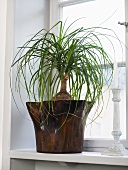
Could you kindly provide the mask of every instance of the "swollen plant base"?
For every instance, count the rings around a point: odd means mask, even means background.
[[[84,128],[83,119],[83,110],[85,105],[85,101],[81,100],[82,101],[70,100],[60,100],[58,101],[52,101],[50,104],[51,107],[49,107],[49,101],[44,101],[41,107],[40,103],[31,102],[27,102],[26,104],[30,115],[34,125],[35,131],[37,152],[54,153],[79,153],[83,151]],[[86,116],[86,118],[91,109],[87,109],[86,113],[85,111]],[[86,102],[88,107],[89,106],[90,102]]]

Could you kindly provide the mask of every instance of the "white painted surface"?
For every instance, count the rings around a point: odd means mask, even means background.
[[[128,155],[128,150],[125,149],[123,145],[122,145],[120,141],[120,137],[122,134],[122,132],[120,130],[120,111],[119,102],[121,101],[120,96],[121,89],[120,88],[113,88],[112,90],[113,96],[112,100],[114,105],[113,114],[113,129],[112,133],[114,140],[112,144],[108,149],[103,152],[103,156],[104,155],[119,156]],[[118,85],[117,80],[115,80],[116,84],[115,82],[115,87],[116,87],[117,83]],[[115,79],[117,79],[116,77]]]
[[[87,164],[71,163],[69,163],[65,164],[61,162],[62,163],[58,162],[54,162],[42,161],[36,161],[35,166],[35,170],[127,170],[128,167],[124,166],[115,166],[103,165]]]
[[[3,111],[4,109],[3,110],[4,104],[3,106],[4,96],[4,77],[5,61],[5,55],[6,39],[6,19],[7,5],[7,1],[5,0],[4,1],[0,1],[0,76],[1,80],[0,81],[0,169],[2,169],[2,138],[3,122]]]
[[[49,1],[47,0],[37,0],[39,1],[33,0],[26,0],[18,1],[20,0],[15,0],[14,17],[14,45],[13,50],[14,48],[14,57],[17,52],[17,48],[21,46],[27,41],[36,33],[43,28],[48,29],[49,25]],[[34,148],[36,147],[35,140],[35,134],[33,125],[26,108],[22,103],[18,93],[17,94],[14,92],[15,86],[15,69],[13,69],[12,82],[14,95],[15,95],[16,102],[20,111],[20,113],[18,110],[12,98],[11,109],[11,149],[21,149]],[[25,104],[27,100],[27,97],[24,90],[23,92],[22,90],[22,97],[25,106]]]
[[[110,165],[117,165],[128,166],[128,156],[105,156],[100,154],[102,153],[94,152],[86,152],[74,154],[52,154],[42,153],[38,153],[34,151],[10,151],[10,158],[21,159],[35,160],[52,161],[63,162],[78,163],[93,164]]]
[[[124,166],[115,166],[103,165],[87,164],[71,163],[66,163],[66,164],[62,162],[57,162],[41,161],[35,161],[35,165],[34,167],[34,162],[32,161],[26,160],[12,159],[11,162],[11,170],[127,170],[128,167]]]
[[[24,160],[18,160],[12,159],[11,162],[11,170],[35,170],[35,163],[36,162],[32,161],[26,160],[28,161]]]
[[[2,170],[9,170],[10,166],[10,159],[8,153],[10,149],[10,126],[11,108],[11,101],[10,84],[10,80],[9,76],[11,61],[13,53],[13,4],[14,6],[13,2],[15,1],[11,0],[7,0],[7,7],[6,16],[7,14],[6,23],[6,37],[5,54],[5,62],[4,79],[4,105],[3,122],[3,133],[2,153]]]

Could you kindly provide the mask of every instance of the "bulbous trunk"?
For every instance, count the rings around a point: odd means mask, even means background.
[[[61,81],[60,93],[59,91],[52,99],[53,100],[71,100],[72,99],[70,94],[67,92],[67,86],[68,74],[65,74],[62,80]]]
[[[61,85],[60,92],[64,92],[63,93],[67,92],[67,85],[68,75],[66,73],[61,81]]]

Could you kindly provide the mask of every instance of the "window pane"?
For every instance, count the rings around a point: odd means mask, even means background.
[[[118,24],[119,21],[125,21],[124,6],[124,1],[120,0],[95,0],[89,2],[81,3],[76,5],[72,5],[63,7],[63,21],[66,21],[67,26],[68,25],[73,21],[79,18],[84,17],[84,19],[80,20],[78,25],[75,26],[77,27],[93,27],[99,26],[109,28],[113,30],[119,38],[124,45],[125,43],[125,27]],[[107,90],[104,94],[104,104],[102,113],[99,116],[94,123],[88,124],[92,121],[91,120],[98,116],[97,108],[103,106],[95,106],[89,115],[88,121],[87,122],[88,126],[85,129],[85,134],[86,138],[112,138],[111,131],[112,131],[113,121],[112,122],[113,116],[113,109],[112,94],[111,90]],[[126,138],[126,85],[125,81],[126,82],[125,78],[126,74],[125,71],[125,67],[119,67],[118,71],[119,79],[119,87],[122,88],[121,94],[120,111],[120,121],[122,134],[121,138],[124,139]],[[115,49],[115,56],[114,55],[112,47],[107,44],[106,46],[105,43],[107,42],[103,42],[106,48],[106,51],[112,56],[114,56],[113,61],[116,56],[116,60],[119,62],[125,61],[125,50],[123,45],[122,44],[123,51],[123,53],[120,44],[118,41],[112,38],[112,43],[114,43]],[[112,87],[113,85],[113,81],[111,86]],[[110,34],[109,32],[106,34]]]
[[[112,29],[116,34],[118,36],[122,43],[124,43],[125,39],[125,27],[118,24],[119,21],[123,21],[125,20],[124,9],[124,1],[122,0],[99,0],[96,0],[92,1],[78,4],[76,5],[72,5],[64,7],[63,8],[63,21],[67,20],[66,22],[68,26],[72,21],[73,21],[79,18],[86,18],[83,20],[79,21],[79,26],[87,28],[88,27],[93,27],[99,26]],[[125,60],[125,55],[122,55],[122,49],[121,51],[120,45],[117,41],[117,40],[112,39],[112,41],[115,45],[116,43],[115,50],[116,59],[119,61]],[[107,51],[113,51],[110,46],[106,45],[109,47],[106,47]],[[110,52],[110,56],[111,54],[113,56],[114,54]],[[111,33],[109,32],[108,32],[109,34]],[[123,51],[124,53],[125,51],[125,50]],[[84,26],[83,24],[84,22]]]
[[[112,97],[113,97],[111,89],[110,89],[104,92],[104,102],[97,106],[97,105],[95,106],[89,115],[89,117],[87,121],[87,127],[85,127],[85,137],[92,138],[113,138],[111,134],[111,132],[113,128],[113,106]],[[125,67],[120,67],[118,71],[119,79],[119,87],[122,89],[120,95],[121,100],[120,103],[120,125],[122,133],[121,139],[125,139],[126,137],[126,82],[126,72]],[[103,106],[103,110],[101,114],[99,116],[95,121],[94,123],[89,124],[91,121],[92,120],[96,118],[99,112],[96,113],[97,108]],[[112,83],[112,88],[113,86],[113,81]],[[94,115],[95,112],[95,117]]]

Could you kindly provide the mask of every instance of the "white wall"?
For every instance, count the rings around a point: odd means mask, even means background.
[[[18,1],[20,0],[15,0],[14,11],[14,57],[17,52],[17,47],[21,46],[28,40],[29,40],[32,35],[36,33],[43,28],[48,29],[49,29],[49,0],[26,0]],[[11,113],[12,111],[11,124],[11,149],[27,149],[31,148],[35,149],[35,137],[33,125],[26,108],[22,105],[21,100],[18,94],[15,94],[16,101],[20,110],[20,114],[17,109],[15,104],[12,99],[12,108]],[[14,75],[15,70],[13,68],[13,77],[12,81],[13,89],[15,88],[15,79],[14,81],[15,75]],[[26,91],[22,91],[22,96],[24,100],[24,105],[26,100],[27,101],[25,93],[24,92]]]

